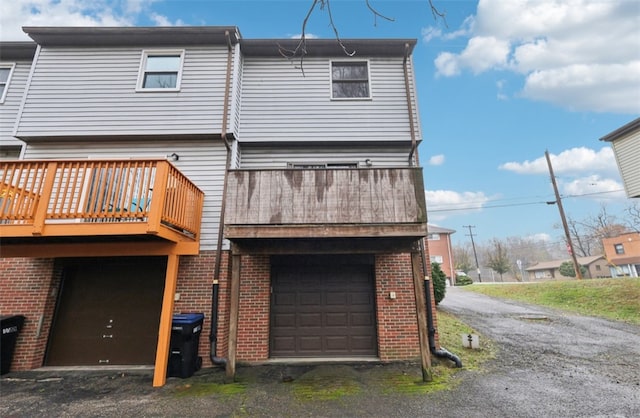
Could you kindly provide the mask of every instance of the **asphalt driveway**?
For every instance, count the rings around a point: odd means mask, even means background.
[[[459,384],[453,389],[426,393],[421,390],[409,390],[420,377],[419,366],[409,363],[385,365],[371,364],[347,365],[239,367],[237,383],[224,385],[224,373],[217,369],[202,370],[190,379],[169,378],[166,387],[155,389],[151,387],[150,370],[127,371],[105,370],[93,372],[39,370],[5,375],[0,380],[0,417],[87,417],[132,416],[149,417],[178,416],[237,417],[250,416],[289,417],[312,416],[341,417],[417,417],[426,416],[451,417],[640,417],[640,327],[598,319],[565,314],[552,310],[495,299],[456,288],[449,288],[440,309],[453,313],[495,342],[499,350],[497,357],[482,372],[462,371],[458,374]],[[463,349],[459,347],[446,347],[455,352]]]

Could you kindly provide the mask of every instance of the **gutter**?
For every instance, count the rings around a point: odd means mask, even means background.
[[[227,138],[227,120],[229,108],[230,89],[231,79],[232,47],[229,30],[225,31],[228,47],[226,76],[224,97],[221,136],[226,148],[226,159],[223,185],[221,209],[219,223],[212,289],[211,316],[211,328],[209,337],[210,345],[210,360],[215,365],[226,366],[228,361],[226,357],[216,357],[218,336],[219,300],[219,282],[221,267],[223,236],[225,217],[226,199],[228,180],[228,173],[230,169],[231,161],[231,146]]]

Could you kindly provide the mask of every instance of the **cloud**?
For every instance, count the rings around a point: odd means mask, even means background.
[[[151,5],[158,0],[125,0],[116,2],[105,0],[22,0],[18,1],[3,1],[0,16],[0,38],[4,41],[22,41],[30,39],[22,30],[21,26],[133,26],[140,17],[147,17],[146,13]],[[170,24],[167,18],[156,13],[152,17],[152,21],[162,25]]]
[[[561,182],[560,187],[564,196],[578,196],[593,197],[599,200],[602,199],[607,200],[612,199],[625,198],[624,187],[619,181],[608,178],[603,178],[597,174],[584,177],[577,178],[567,182]]]
[[[443,220],[453,214],[460,214],[480,211],[485,204],[491,199],[482,192],[458,192],[450,190],[425,190],[426,196],[427,210],[429,214],[429,221],[438,221]]]
[[[445,160],[445,156],[443,154],[439,154],[433,156],[429,159],[428,164],[432,166],[439,166],[443,164]]]
[[[640,37],[640,15],[636,1],[575,0],[523,0],[515,1],[493,0],[479,0],[476,16],[466,19],[461,28],[450,33],[443,33],[440,29],[430,28],[423,29],[423,40],[429,41],[435,38],[445,39],[449,36],[470,36],[463,50],[455,53],[447,51],[440,53],[435,60],[437,76],[452,77],[467,71],[477,74],[493,70],[510,71],[523,76],[522,97],[551,103],[571,110],[636,114],[640,112],[640,56],[637,51]]]
[[[526,237],[528,239],[535,242],[550,242],[552,239],[551,235],[547,233],[535,233],[537,234],[530,235]]]
[[[318,39],[319,37],[319,36],[312,33],[306,33],[305,35],[306,39]],[[301,39],[302,35],[303,34],[299,33],[290,36],[291,39]]]
[[[614,154],[611,148],[607,146],[597,151],[584,147],[579,147],[566,150],[557,155],[550,154],[550,158],[553,168],[555,174],[574,173],[591,173],[595,172],[612,173],[618,172]],[[523,162],[508,162],[499,166],[499,169],[514,172],[520,174],[549,174],[549,169],[547,163],[546,158],[543,156],[532,161],[526,160]]]

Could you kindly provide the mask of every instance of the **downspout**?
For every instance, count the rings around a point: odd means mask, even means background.
[[[457,368],[462,367],[462,363],[459,357],[442,347],[439,349],[436,348],[435,337],[436,331],[432,309],[432,294],[426,259],[426,254],[423,237],[419,241],[419,250],[421,255],[425,279],[424,283],[427,320],[429,349],[432,355],[441,358],[446,358],[454,362]],[[415,166],[419,166],[419,156],[418,156],[416,135],[414,125],[413,110],[407,63],[409,54],[409,44],[405,43],[405,55],[403,61],[404,76],[411,138],[411,150],[408,157],[409,166],[414,166],[413,157],[415,153]]]
[[[221,267],[221,263],[226,202],[226,196],[228,180],[228,174],[231,163],[231,147],[227,137],[227,120],[229,107],[231,76],[232,46],[229,31],[225,31],[225,35],[227,39],[228,48],[227,65],[222,120],[221,137],[226,149],[226,159],[223,185],[221,209],[219,223],[212,289],[211,316],[211,328],[209,337],[210,343],[210,360],[215,365],[226,366],[228,358],[216,356],[218,335],[219,303],[219,282]]]
[[[415,130],[414,123],[413,110],[410,85],[409,80],[409,74],[407,64],[409,53],[410,44],[405,42],[405,54],[403,60],[404,79],[405,85],[405,94],[407,101],[407,105],[409,122],[411,142],[411,149],[408,157],[408,161],[410,166],[414,165],[413,162],[413,156],[417,151],[417,143]]]

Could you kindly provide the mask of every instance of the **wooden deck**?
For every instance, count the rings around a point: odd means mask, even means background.
[[[262,170],[232,170],[229,174],[225,220],[225,236],[230,239],[259,238],[325,238],[348,237],[418,237],[426,235],[426,208],[422,170],[418,168],[396,168],[368,169],[308,169]]]
[[[134,160],[84,160],[10,161],[0,162],[0,232],[3,242],[18,242],[32,244],[43,244],[46,239],[66,237],[126,237],[130,240],[136,237],[153,237],[161,241],[198,243],[204,194],[169,162],[162,159],[138,159]]]

